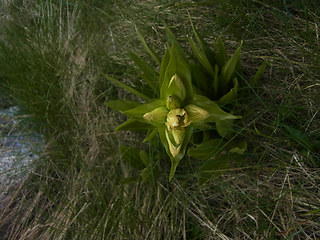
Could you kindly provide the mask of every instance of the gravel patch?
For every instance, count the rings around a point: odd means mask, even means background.
[[[18,107],[11,107],[0,111],[0,199],[6,195],[10,185],[19,182],[24,179],[27,174],[32,170],[32,161],[37,158],[43,147],[44,143],[41,135],[30,131],[22,122],[25,116],[19,116],[18,111]]]

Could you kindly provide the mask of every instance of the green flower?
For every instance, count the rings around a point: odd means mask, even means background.
[[[160,97],[153,100],[146,98],[147,102],[132,108],[131,106],[135,104],[129,101],[122,101],[121,103],[117,101],[110,102],[105,105],[116,108],[130,117],[128,121],[118,127],[117,130],[132,130],[148,129],[148,134],[145,140],[150,140],[157,132],[171,160],[171,170],[169,178],[171,180],[175,172],[179,162],[184,156],[194,128],[202,129],[205,123],[214,122],[229,119],[235,119],[240,117],[224,112],[217,104],[206,97],[194,93],[191,81],[191,74],[189,66],[174,44],[171,48],[167,49],[162,61],[159,75],[159,79],[156,90]],[[111,81],[115,82],[115,80],[109,77]]]

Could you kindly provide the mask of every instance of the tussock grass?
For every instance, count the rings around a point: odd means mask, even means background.
[[[0,223],[1,237],[5,239],[316,239],[320,238],[319,147],[319,51],[319,3],[315,1],[269,1],[265,3],[258,1],[115,1],[108,3],[96,0],[89,4],[84,1],[58,1],[38,0],[30,3],[12,0],[1,3],[0,68],[1,85],[6,95],[11,97],[32,119],[35,129],[43,134],[47,144],[45,153],[35,163],[38,167],[28,178],[13,190],[11,195],[1,201]],[[244,40],[242,59],[246,76],[251,76],[265,59],[271,63],[258,87],[250,90],[252,94],[239,100],[238,108],[244,118],[237,126],[248,142],[249,148],[244,161],[231,167],[226,173],[203,186],[198,186],[195,172],[199,163],[185,161],[172,182],[168,183],[166,172],[153,184],[120,184],[122,178],[136,174],[124,164],[118,150],[121,144],[141,146],[139,134],[113,132],[114,127],[124,119],[103,106],[104,100],[133,97],[108,83],[102,77],[102,73],[107,73],[129,83],[138,78],[127,56],[128,49],[134,50],[147,58],[135,33],[134,24],[160,55],[165,49],[163,21],[171,28],[183,45],[187,47],[185,36],[191,33],[187,11],[189,11],[195,26],[206,40],[212,42],[221,34],[231,52],[237,47],[239,40]]]

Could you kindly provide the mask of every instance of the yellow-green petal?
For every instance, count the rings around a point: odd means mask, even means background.
[[[209,117],[210,115],[210,113],[204,109],[198,106],[193,104],[190,104],[185,107],[184,108],[187,113],[188,117],[188,120],[193,123],[195,123],[203,120]]]

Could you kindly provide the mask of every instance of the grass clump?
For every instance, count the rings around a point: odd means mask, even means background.
[[[316,239],[320,237],[319,218],[320,199],[319,194],[319,116],[318,111],[319,41],[317,36],[319,24],[319,4],[315,1],[271,1],[267,3],[256,1],[147,1],[124,1],[102,2],[38,0],[31,3],[12,0],[1,3],[0,68],[1,85],[5,91],[30,117],[36,130],[43,134],[46,142],[46,149],[40,159],[34,163],[38,166],[2,203],[0,227],[3,239],[286,239]],[[128,132],[114,133],[113,129],[125,119],[121,116],[107,110],[103,103],[115,99],[138,99],[133,96],[114,87],[103,79],[102,73],[115,76],[123,82],[130,85],[138,78],[127,52],[132,49],[145,59],[148,59],[136,35],[135,25],[158,55],[163,55],[165,48],[164,21],[175,34],[188,56],[192,56],[192,51],[185,36],[191,33],[192,27],[184,23],[189,21],[188,11],[197,30],[209,44],[213,43],[217,35],[221,35],[231,53],[235,51],[239,41],[243,40],[241,59],[243,63],[243,75],[247,79],[255,73],[259,65],[267,59],[270,64],[259,84],[250,90],[253,94],[239,98],[235,106],[243,119],[235,126],[247,140],[248,148],[241,163],[236,161],[228,167],[228,171],[200,187],[193,170],[201,163],[187,158],[179,163],[179,171],[170,183],[165,175],[150,183],[137,182],[124,184],[121,180],[136,175],[137,170],[128,167],[120,151],[120,144],[142,149],[149,153],[156,164],[163,160],[163,155],[157,154],[162,148],[160,144],[151,149],[140,143],[144,136]]]

